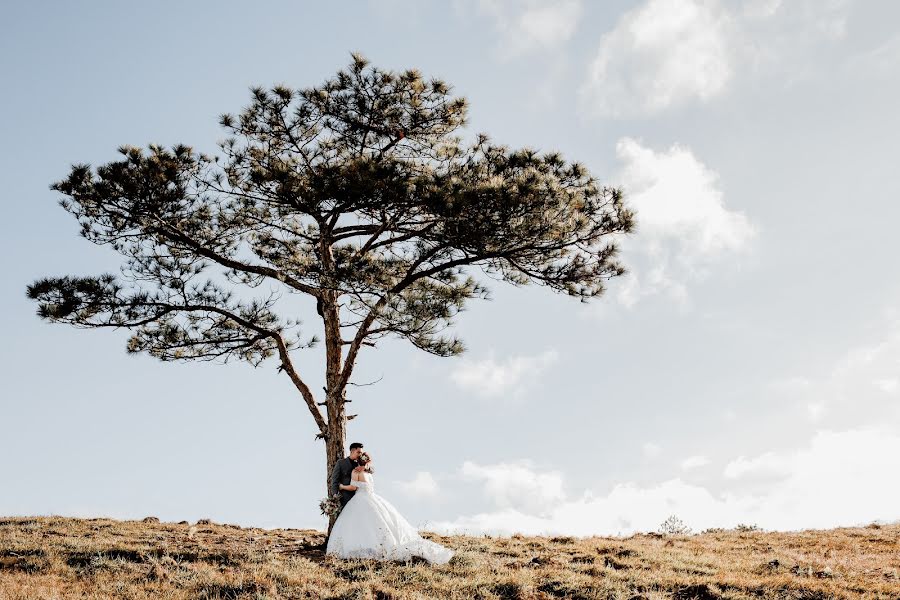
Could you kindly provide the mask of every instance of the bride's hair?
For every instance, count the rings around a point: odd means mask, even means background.
[[[366,467],[372,460],[371,456],[366,452],[361,452],[357,459],[358,465]]]

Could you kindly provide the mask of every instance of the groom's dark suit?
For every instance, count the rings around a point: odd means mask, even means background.
[[[339,490],[339,484],[350,485],[352,470],[358,466],[357,461],[353,460],[348,457],[344,457],[336,462],[333,468],[330,479],[330,487],[332,495],[339,493],[342,509],[357,492],[349,490]],[[367,472],[374,473],[373,469],[369,467]]]

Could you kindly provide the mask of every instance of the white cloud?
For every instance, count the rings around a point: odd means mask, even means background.
[[[896,378],[887,378],[883,379],[878,379],[873,382],[876,387],[885,393],[890,394],[897,392],[900,387],[900,381]]]
[[[552,46],[570,39],[575,30],[577,23],[582,11],[581,1],[573,0],[564,0],[541,5],[532,6],[520,15],[517,24],[520,31],[526,34],[528,38],[545,47]]]
[[[396,483],[397,487],[404,493],[419,498],[436,496],[439,490],[439,485],[431,473],[426,471],[421,471],[410,481]]]
[[[721,192],[718,188],[719,175],[699,161],[690,149],[677,143],[665,151],[656,151],[628,136],[617,141],[616,151],[618,158],[625,164],[619,177],[638,212],[639,226],[643,234],[655,238],[676,238],[682,241],[687,252],[693,255],[714,255],[722,252],[742,249],[755,234],[755,229],[745,215],[727,209],[724,205]]]
[[[750,459],[740,456],[728,463],[725,468],[723,474],[727,479],[760,479],[764,480],[784,478],[790,474],[790,466],[780,456],[770,451]]]
[[[645,456],[649,458],[654,458],[658,456],[661,452],[661,448],[658,444],[651,442],[647,442],[643,444],[642,449]]]
[[[749,85],[772,87],[784,87],[815,76],[832,78],[835,66],[829,57],[828,49],[842,41],[847,36],[847,21],[853,4],[852,0],[792,0],[788,2],[767,2],[763,0],[744,2],[743,18],[738,19],[733,41],[738,63],[738,70]]]
[[[897,394],[900,382],[900,315],[888,310],[887,315],[873,324],[874,333],[871,340],[850,348],[832,364],[825,374],[818,378],[804,377],[794,377],[773,382],[769,387],[771,395],[788,409],[796,407],[819,425],[835,428],[861,425],[872,422],[895,423],[900,429],[900,405]]]
[[[734,68],[729,43],[730,17],[714,3],[689,0],[650,0],[639,7],[625,14],[614,29],[602,37],[596,56],[591,65],[589,77],[581,92],[582,109],[589,114],[615,117],[654,113],[690,100],[706,101],[721,93],[732,77]]]
[[[781,8],[782,0],[748,0],[743,3],[742,13],[745,17],[752,18],[767,18],[772,16]]]
[[[616,289],[618,302],[629,308],[645,297],[665,293],[683,306],[687,305],[688,293],[684,282],[706,278],[710,265],[725,256],[745,251],[758,233],[758,228],[745,214],[726,208],[717,173],[702,163],[689,148],[674,143],[668,150],[656,151],[629,137],[618,140],[616,151],[624,166],[614,178],[615,184],[624,190],[628,204],[636,210],[637,236],[621,241],[622,250],[630,254],[630,271]]]
[[[682,462],[680,467],[684,470],[689,470],[697,468],[708,465],[710,461],[708,457],[701,455],[697,455],[686,458]]]
[[[551,2],[536,0],[528,0],[515,2],[492,0],[479,0],[476,4],[479,13],[492,19],[494,28],[500,35],[496,50],[499,58],[505,60],[535,51],[556,48],[571,38],[575,31],[583,11],[582,0],[563,0]]]
[[[819,430],[803,447],[780,454],[770,452],[754,458],[739,457],[728,464],[736,489],[713,494],[709,489],[674,478],[650,486],[639,486],[632,482],[619,483],[603,496],[589,489],[576,498],[562,497],[562,482],[554,478],[551,486],[540,485],[540,473],[526,470],[511,477],[497,477],[505,485],[515,485],[518,478],[531,483],[503,497],[494,496],[494,509],[450,520],[427,523],[426,528],[433,531],[479,534],[508,535],[516,532],[535,535],[626,535],[640,531],[655,531],[669,515],[675,514],[696,532],[711,527],[733,527],[739,523],[756,524],[766,529],[782,531],[860,525],[874,521],[891,522],[900,519],[900,479],[890,476],[900,470],[900,434],[876,426],[844,431]],[[547,489],[558,490],[544,498],[539,511],[512,500],[532,493],[540,494]],[[755,482],[753,492],[743,488],[749,478]]]
[[[500,362],[495,359],[493,350],[491,350],[488,357],[480,360],[462,358],[458,367],[451,374],[451,379],[463,389],[485,398],[495,398],[499,397],[518,398],[524,394],[527,385],[558,360],[559,353],[554,349],[549,349],[538,355],[532,356],[511,356]]]
[[[531,462],[526,460],[513,463],[502,463],[490,465],[480,465],[471,461],[464,462],[460,469],[460,473],[464,479],[482,482],[485,496],[501,509],[509,508],[542,514],[558,505],[564,498],[562,475],[556,471],[537,473]]]
[[[660,295],[666,295],[675,302],[677,307],[685,311],[690,305],[687,288],[683,283],[674,278],[670,271],[668,256],[660,255],[655,256],[656,265],[644,266],[631,265],[629,270],[618,283],[615,291],[617,301],[627,308],[632,308],[645,297]]]
[[[847,21],[852,3],[848,0],[791,0],[751,0],[740,2],[713,0],[648,0],[621,17],[614,28],[600,38],[598,49],[580,93],[580,109],[586,115],[600,117],[633,117],[648,116],[693,103],[706,103],[726,93],[738,79],[751,79],[759,75],[773,75],[778,85],[786,85],[813,72],[826,73],[829,65],[821,65],[821,46],[841,41],[847,33]]]
[[[867,519],[900,519],[900,480],[889,476],[900,468],[900,434],[880,425],[841,431],[819,429],[806,446],[792,451],[776,453],[770,451],[751,459],[741,457],[729,463],[725,470],[726,477],[744,480],[762,491],[758,494],[767,502],[764,514],[773,521],[788,523],[791,517],[810,526],[828,527],[843,523],[861,522]],[[787,512],[781,518],[775,514],[779,508]],[[803,516],[804,500],[809,516]]]
[[[812,401],[807,403],[806,407],[807,407],[808,414],[811,420],[818,421],[823,415],[827,409],[825,403],[818,401]]]

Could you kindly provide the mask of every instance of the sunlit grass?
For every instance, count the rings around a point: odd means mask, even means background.
[[[640,534],[628,537],[487,537],[423,535],[457,551],[448,565],[432,566],[418,560],[408,563],[336,560],[323,555],[324,532],[314,530],[245,528],[208,522],[161,523],[152,518],[142,521],[48,517],[0,518],[0,600],[46,598],[112,598],[233,599],[320,598],[324,599],[477,598],[728,599],[759,599],[900,598],[900,524],[783,533],[758,531],[751,526],[696,534]]]

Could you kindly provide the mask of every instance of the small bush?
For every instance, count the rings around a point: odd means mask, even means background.
[[[659,529],[659,532],[665,535],[684,535],[690,533],[691,529],[684,524],[676,515],[671,515],[662,523]]]
[[[718,527],[714,527],[710,528],[707,528],[702,531],[702,534],[723,533],[726,531],[724,528]]]

